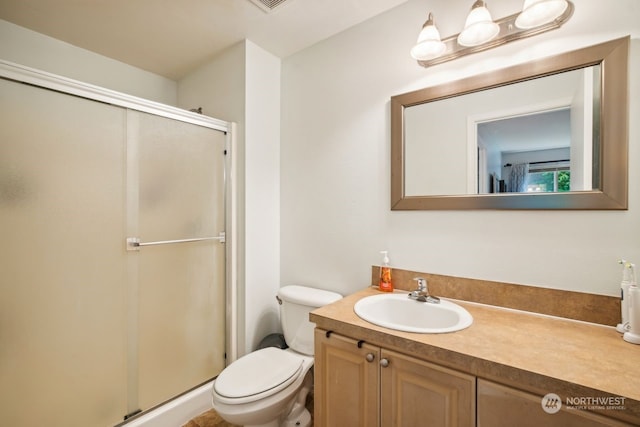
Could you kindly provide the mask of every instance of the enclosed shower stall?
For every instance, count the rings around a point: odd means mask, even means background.
[[[0,84],[0,385],[0,426],[113,426],[214,378],[225,365],[226,272],[225,170],[229,123],[42,73],[2,62]]]

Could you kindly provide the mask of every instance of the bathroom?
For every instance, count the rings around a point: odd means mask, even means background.
[[[617,259],[640,260],[640,229],[638,176],[640,129],[636,119],[640,113],[640,87],[633,77],[629,83],[629,210],[616,211],[518,211],[496,210],[464,211],[391,211],[389,199],[390,127],[389,98],[394,95],[625,36],[631,35],[630,76],[638,75],[640,64],[638,1],[628,0],[612,3],[591,0],[578,1],[572,19],[560,29],[424,70],[408,54],[428,11],[434,12],[442,35],[457,33],[470,5],[463,2],[411,0],[288,57],[280,58],[249,40],[232,47],[175,81],[67,44],[6,21],[0,21],[0,58],[118,91],[185,108],[202,107],[205,114],[238,123],[238,213],[235,219],[239,234],[237,276],[239,302],[236,351],[238,356],[252,350],[264,335],[278,329],[278,309],[274,296],[281,284],[304,284],[348,295],[365,287],[370,283],[371,266],[380,262],[379,250],[389,250],[392,265],[408,270],[608,295],[618,295],[620,273]],[[494,0],[490,5],[493,16],[506,16],[521,8],[521,0]]]

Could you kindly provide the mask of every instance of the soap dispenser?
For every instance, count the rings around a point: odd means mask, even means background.
[[[631,282],[628,288],[628,325],[625,325],[623,339],[628,342],[635,344],[640,344],[640,288],[637,287],[635,276],[635,265],[630,263],[631,277]]]
[[[380,268],[380,272],[379,289],[384,292],[393,292],[394,289],[392,284],[391,273],[391,268],[389,265],[388,251],[382,251],[379,253],[383,254],[383,263]]]
[[[620,333],[624,333],[628,330],[629,314],[629,288],[635,281],[635,266],[631,263],[623,259],[622,259],[617,262],[623,266],[623,270],[621,284],[621,322],[616,326],[616,330]]]

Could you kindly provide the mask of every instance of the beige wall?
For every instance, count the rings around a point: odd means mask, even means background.
[[[177,99],[177,85],[175,81],[166,78],[72,45],[16,25],[0,19],[0,59],[113,90],[146,99],[170,105],[176,105]]]
[[[627,0],[611,4],[595,0],[578,0],[573,18],[559,30],[427,69],[418,66],[408,55],[428,11],[424,0],[411,1],[290,57],[283,61],[281,172],[281,220],[282,224],[281,275],[283,284],[306,283],[348,294],[369,284],[370,266],[380,262],[379,250],[390,250],[391,263],[404,269],[605,294],[619,295],[620,268],[616,262],[621,256],[640,263],[640,150],[640,123],[632,119],[640,114],[640,88],[637,79],[631,79],[630,100],[630,182],[628,211],[514,211],[390,212],[390,171],[389,100],[390,96],[627,35],[633,35],[630,76],[640,75],[640,25],[635,17],[640,16],[640,2]],[[436,0],[429,2],[444,37],[459,32],[468,8],[465,3]],[[496,18],[516,12],[523,4],[518,0],[495,0],[489,4]]]

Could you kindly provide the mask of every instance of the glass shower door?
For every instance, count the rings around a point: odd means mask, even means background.
[[[124,206],[125,141],[124,137],[125,109],[1,79],[0,81],[0,426],[107,426],[121,420],[126,408],[126,342],[124,338],[126,311],[125,251],[122,239],[125,223],[122,213]]]
[[[225,346],[225,284],[224,157],[225,136],[222,132],[136,111],[129,111],[127,116],[128,160],[128,235],[138,237],[140,242],[138,250],[129,252],[129,275],[132,311],[130,318],[130,341],[139,343],[129,357],[137,362],[137,383],[130,386],[138,390],[137,408],[145,410],[213,378],[223,369]],[[135,409],[136,403],[130,401],[130,410]]]
[[[0,426],[106,426],[120,424],[126,415],[153,407],[215,377],[224,367],[225,337],[225,247],[219,236],[225,229],[224,158],[225,134],[218,130],[0,78]],[[124,244],[128,237],[139,238],[140,246]]]

